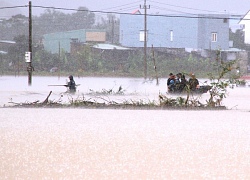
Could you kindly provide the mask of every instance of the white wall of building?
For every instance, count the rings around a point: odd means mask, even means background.
[[[250,44],[250,11],[248,11],[248,12],[244,17],[239,23],[241,25],[242,25],[244,33],[245,34],[244,41],[246,44]]]

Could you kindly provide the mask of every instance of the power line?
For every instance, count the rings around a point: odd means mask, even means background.
[[[198,11],[211,12],[216,13],[220,13],[222,12],[208,10],[193,8],[181,6],[175,5],[164,3],[159,2],[151,0],[147,0],[149,1],[157,4],[160,4],[168,6],[175,7],[179,8],[193,10]],[[108,13],[109,12],[105,12],[102,10],[112,9],[121,7],[134,4],[141,2],[142,1],[137,1],[135,2],[126,4],[112,7],[101,10],[96,11],[92,11],[88,10],[88,11],[93,12]],[[37,6],[33,6],[31,7],[36,7],[52,9],[59,9],[63,10],[78,11],[78,9],[70,8],[63,8],[53,7]],[[21,6],[12,6],[4,7],[0,7],[0,9],[6,9],[21,8],[28,7],[28,5],[21,5],[23,6],[19,5]],[[111,12],[109,13],[113,13],[115,12]],[[164,10],[164,8],[161,9]],[[153,7],[155,7],[154,5]],[[172,11],[174,11],[173,9]]]
[[[115,12],[111,11],[100,11],[94,10],[96,11],[88,10],[77,9],[67,8],[50,7],[44,6],[34,6],[32,7],[38,8],[53,9],[58,10],[75,11],[81,11],[95,13],[116,14],[123,15],[133,15],[130,13]],[[165,17],[182,18],[200,18],[217,19],[225,19],[225,17],[206,16],[202,16],[198,15],[194,16],[174,15],[164,15],[156,14],[158,15],[154,14],[147,14],[147,16],[160,16]],[[230,19],[239,20],[243,18],[229,17],[226,19]],[[135,15],[143,15],[141,14],[132,14]],[[250,20],[250,19],[246,19],[246,20]]]
[[[92,10],[69,8],[52,7],[46,6],[31,6],[34,8],[51,9],[57,10],[72,11],[80,11],[94,13],[112,14],[127,15],[143,15],[141,14],[134,14],[121,12],[105,11]],[[178,18],[199,18],[216,19],[225,19],[225,17],[221,17],[211,16],[205,15],[203,16],[196,14],[196,16],[180,15],[171,15],[153,14],[147,14],[147,16],[159,16],[163,17]],[[227,19],[238,20],[242,20],[242,17],[238,15],[230,15],[232,17],[227,17]],[[19,6],[5,7],[1,7],[0,9],[4,9],[24,7],[29,7],[26,5],[24,6]],[[250,19],[243,19],[246,20],[250,20]],[[230,14],[224,14],[226,15],[230,16],[228,15]],[[195,15],[194,13],[193,15]]]
[[[164,5],[175,7],[186,9],[198,11],[210,12],[214,12],[213,13],[215,12],[218,13],[218,11],[205,10],[193,8],[181,6],[168,4],[167,3],[163,3],[150,0],[148,1],[152,2]]]
[[[119,11],[127,11],[130,10],[128,11],[138,9],[138,6],[134,6],[136,5],[133,6],[125,7],[115,11],[118,15],[119,13]]]
[[[122,11],[129,10],[133,10],[138,9],[138,6],[132,6],[128,7],[120,9],[118,10],[124,10]]]
[[[181,11],[174,10],[160,7],[156,6],[152,6],[156,9],[163,10],[167,11],[176,12],[184,14],[194,15],[196,14],[190,13],[189,13]]]
[[[28,5],[23,5],[25,6],[18,6],[4,7],[0,7],[0,9],[8,9],[19,8],[28,7]]]
[[[142,1],[137,1],[133,3],[130,3],[118,6],[107,8],[105,9],[101,9],[103,10],[112,9],[121,7],[134,4],[141,2]]]

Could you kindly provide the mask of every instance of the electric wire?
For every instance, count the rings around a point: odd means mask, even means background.
[[[135,2],[121,5],[108,8],[104,9],[101,9],[101,11],[112,9],[123,7],[129,5],[135,4],[140,2],[142,1],[137,1]],[[120,9],[119,8],[119,10],[120,10]]]
[[[196,14],[186,12],[175,10],[164,8],[157,6],[152,6],[156,9],[168,11],[182,13],[183,14],[196,15]]]
[[[93,13],[113,14],[126,15],[131,15],[131,13],[118,12],[110,11],[104,11],[92,10],[84,9],[66,8],[58,7],[42,6],[38,6],[36,5],[31,7],[35,8],[50,9],[56,10],[71,11],[81,11]],[[147,14],[147,16],[160,16],[165,17],[182,18],[199,18],[216,19],[225,19],[225,17],[220,17],[205,15],[187,16],[189,15],[172,15],[154,14]],[[240,20],[242,20],[242,17],[238,17],[237,15],[234,15],[230,17],[227,17],[227,19]],[[19,6],[5,7],[1,7],[0,9],[17,8],[29,7],[26,5],[24,6]],[[135,15],[145,15],[143,14],[132,14]],[[244,20],[250,20],[245,18]],[[224,14],[227,15],[229,16],[229,14]]]
[[[98,13],[113,14],[127,15],[131,15],[131,13],[114,12],[110,11],[100,11],[94,10],[96,11],[90,10],[83,10],[79,9],[65,8],[54,7],[42,6],[33,6],[31,7],[39,8],[52,9],[57,10],[74,11],[82,11],[94,13]],[[205,15],[203,16],[195,16],[179,15],[164,15],[156,14],[158,15],[154,14],[147,14],[147,16],[158,16],[167,17],[184,18],[199,18],[216,19],[225,19],[225,17],[206,16]],[[229,17],[226,19],[236,19],[238,20],[242,18],[232,17],[234,18]],[[132,14],[135,15],[145,15],[143,14]]]
[[[22,6],[16,6],[4,7],[0,7],[0,9],[9,9],[18,8],[29,7],[26,5]]]
[[[216,13],[220,13],[222,12],[208,10],[193,8],[187,7],[175,5],[164,3],[159,2],[151,0],[147,0],[150,2],[153,2],[159,4],[165,5],[169,6],[174,7],[185,9],[198,11],[211,12]]]

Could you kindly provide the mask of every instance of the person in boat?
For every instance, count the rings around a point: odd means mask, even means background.
[[[198,88],[199,84],[199,82],[194,73],[191,73],[190,78],[188,82],[190,89],[190,90],[194,91]]]
[[[75,93],[76,91],[76,85],[74,79],[72,75],[69,76],[69,81],[67,85],[68,85],[69,91],[71,93]]]
[[[171,77],[173,74],[174,73],[170,73],[169,76],[168,80],[167,81],[167,86],[169,86],[170,85]]]
[[[170,72],[169,77],[167,81],[168,91],[174,91],[175,89],[176,81],[175,77],[176,79],[175,74],[174,76],[172,72],[171,74]]]
[[[187,81],[184,74],[180,73],[179,74],[181,81],[181,83],[185,85],[187,84]]]
[[[178,73],[176,76],[176,91],[181,92],[182,92],[182,91],[186,85],[187,83],[187,79],[186,81],[185,75],[181,74],[183,73]]]

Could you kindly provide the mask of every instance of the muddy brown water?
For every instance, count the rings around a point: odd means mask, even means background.
[[[1,108],[0,119],[0,179],[250,179],[250,157],[250,87],[238,87],[228,91],[228,96],[223,103],[228,110],[199,111],[171,110],[115,110],[109,109],[55,108],[51,109],[45,108]],[[156,86],[154,81],[143,82],[143,79],[110,78],[75,78],[80,85],[77,94],[70,96],[64,94],[65,88],[61,87],[49,87],[48,84],[64,84],[66,78],[50,77],[33,77],[32,87],[28,86],[26,77],[14,77],[2,76],[0,80],[0,103],[1,107],[12,104],[8,102],[31,102],[37,100],[44,101],[50,90],[54,91],[49,99],[56,100],[60,99],[65,102],[72,98],[77,98],[83,95],[87,98],[100,100],[98,96],[91,94],[89,89],[96,91],[113,88],[115,91],[121,84],[126,90],[123,95],[106,96],[106,98],[122,101],[126,99],[146,100],[157,101],[158,94],[165,91],[165,80],[160,80],[160,85]],[[203,94],[202,100],[206,99],[209,95]]]

